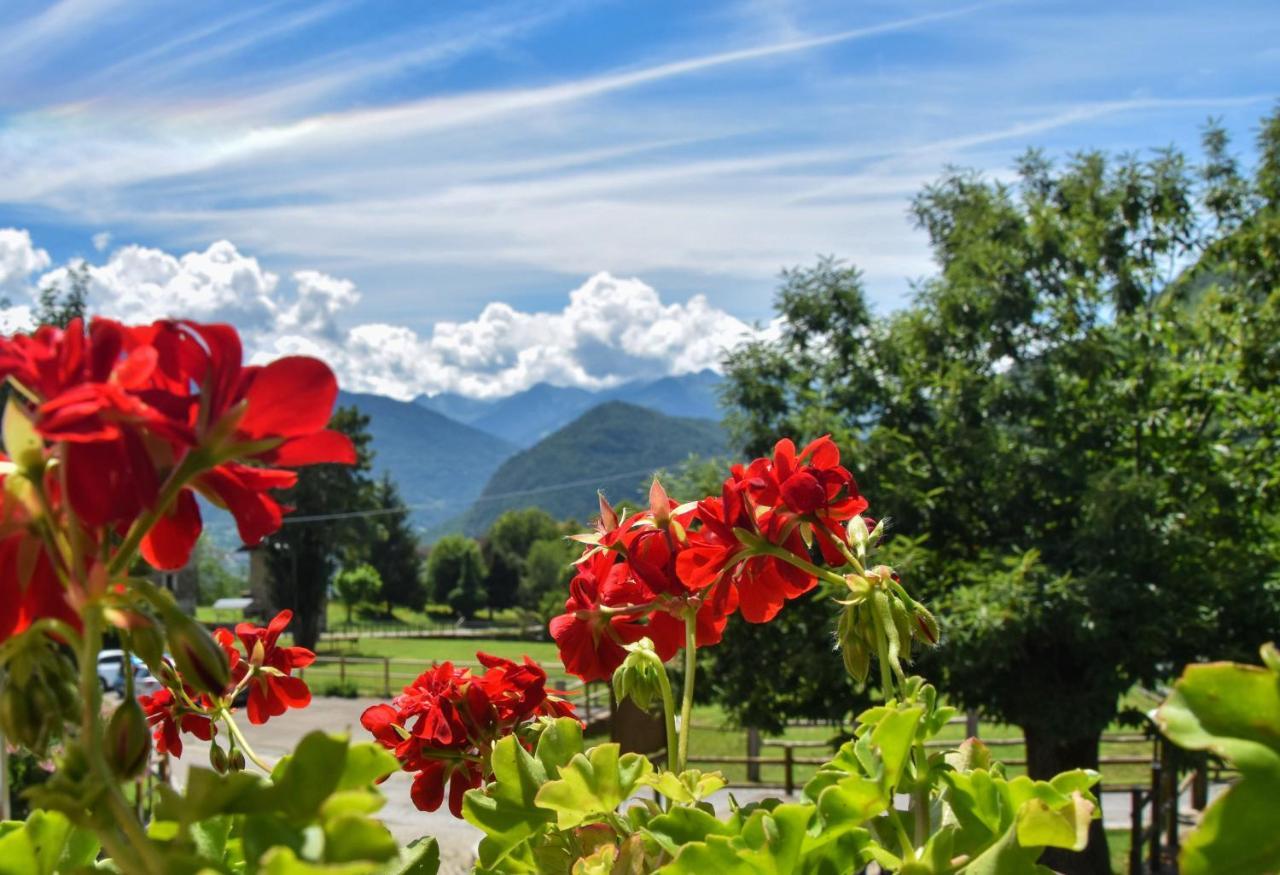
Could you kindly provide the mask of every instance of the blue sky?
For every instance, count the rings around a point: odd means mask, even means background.
[[[0,17],[0,226],[27,232],[34,256],[9,258],[9,291],[78,256],[100,269],[102,308],[150,316],[158,298],[243,322],[265,351],[342,348],[360,326],[383,326],[364,339],[386,352],[390,336],[457,375],[439,379],[401,360],[349,362],[351,384],[406,395],[416,389],[498,394],[566,368],[562,382],[603,386],[651,364],[637,344],[658,342],[668,369],[706,364],[668,324],[626,340],[626,326],[567,326],[532,317],[610,320],[624,297],[640,295],[654,324],[689,322],[695,304],[716,339],[768,318],[777,270],[829,252],[862,266],[877,306],[892,309],[931,268],[923,239],[905,217],[911,195],[951,163],[1007,174],[1012,158],[1032,144],[1058,157],[1087,146],[1122,152],[1172,144],[1193,148],[1205,118],[1220,117],[1247,158],[1257,121],[1280,98],[1280,8],[1273,2],[985,3],[748,1],[719,3],[205,2],[158,0],[6,0]],[[591,331],[611,337],[623,360],[616,371],[579,373],[533,341],[550,329],[564,343]],[[155,281],[154,271],[195,271],[201,279]],[[370,376],[373,367],[403,372],[383,384]],[[599,304],[574,309],[569,292]]]

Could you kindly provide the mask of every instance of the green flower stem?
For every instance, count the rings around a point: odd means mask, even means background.
[[[830,569],[818,566],[802,558],[787,550],[771,545],[761,551],[773,557],[781,559],[798,568],[821,579],[840,587],[847,587],[844,577]]]
[[[682,695],[681,719],[679,729],[678,752],[673,771],[679,775],[686,769],[689,740],[691,732],[693,697],[696,666],[696,612],[690,611],[685,618],[686,631],[685,640],[685,673]]]
[[[655,656],[658,666],[659,687],[661,691],[667,743],[667,759],[669,765],[674,765],[679,742],[679,737],[676,729],[674,696],[665,666],[661,662],[659,658]]]
[[[252,762],[269,775],[273,772],[273,768],[257,755],[244,736],[230,712],[224,709],[222,715],[229,732],[239,747]]]
[[[914,816],[915,838],[916,845],[923,847],[929,838],[930,830],[929,798],[930,790],[927,780],[928,772],[927,753],[922,742],[918,737],[913,747],[917,764],[915,786],[912,792],[912,807]]]
[[[916,849],[903,823],[899,810],[891,806],[889,810],[889,817],[900,846],[902,856],[905,861],[914,861],[917,856]]]
[[[105,786],[107,801],[116,826],[123,834],[123,843],[114,829],[104,829],[97,831],[104,845],[124,871],[134,871],[164,875],[165,867],[155,848],[144,833],[134,810],[130,808],[106,764],[100,717],[101,691],[97,680],[96,664],[102,641],[100,614],[96,604],[90,604],[83,614],[83,630],[80,655],[80,683],[83,708],[81,734],[86,756],[97,777]]]

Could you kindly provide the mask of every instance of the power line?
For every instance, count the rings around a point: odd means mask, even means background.
[[[476,504],[510,498],[534,495],[611,482],[622,479],[643,476],[679,463],[684,459],[669,464],[643,468],[601,477],[590,477],[546,486],[479,496],[471,503]],[[446,499],[437,500],[392,508],[378,508],[355,511],[295,516],[286,516],[283,521],[285,525],[332,520],[371,517],[434,509],[442,505]]]

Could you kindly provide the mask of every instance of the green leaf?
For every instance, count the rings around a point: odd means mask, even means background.
[[[270,811],[274,806],[272,788],[263,778],[248,772],[234,772],[222,775],[207,769],[194,767],[189,770],[185,792],[180,794],[168,785],[159,785],[159,799],[155,813],[157,819],[174,821],[186,825],[225,813],[234,814]]]
[[[535,754],[545,770],[547,776],[553,777],[558,775],[559,769],[584,750],[581,724],[575,719],[566,717],[558,718],[545,728],[539,737]]]
[[[1207,808],[1198,827],[1184,840],[1179,861],[1183,875],[1252,875],[1280,870],[1280,828],[1276,816],[1276,800],[1280,798],[1280,674],[1268,659],[1265,667],[1226,663],[1189,666],[1174,687],[1174,691],[1156,712],[1156,721],[1168,737],[1181,746],[1195,750],[1209,750],[1228,759],[1242,777]]]
[[[200,856],[213,860],[221,860],[225,857],[227,843],[233,824],[232,816],[223,815],[206,819],[190,826],[190,836],[197,852]]]
[[[536,795],[536,805],[556,812],[558,829],[568,829],[614,810],[653,769],[645,756],[633,753],[619,756],[620,746],[615,743],[598,745],[586,754],[578,754],[560,770],[560,778],[544,785]]]
[[[274,797],[280,811],[304,823],[315,818],[324,802],[338,787],[340,781],[346,776],[348,745],[346,738],[317,731],[307,734],[297,745],[292,756],[278,765],[273,776],[275,782]],[[360,775],[360,765],[369,766],[368,761],[357,765],[353,771],[354,776]],[[339,763],[343,764],[341,769],[334,767]]]
[[[390,752],[377,743],[362,743],[348,746],[343,771],[336,788],[341,791],[366,789],[379,780],[392,774],[400,768],[400,764]]]
[[[514,736],[508,736],[497,742],[490,759],[494,779],[484,790],[470,790],[464,795],[463,814],[465,820],[485,832],[487,837],[480,844],[480,863],[486,867],[492,867],[524,841],[539,831],[554,819],[551,813],[536,806],[535,799],[540,787],[547,782],[547,774],[541,761],[525,751]]]
[[[331,795],[323,804],[321,810],[321,816],[325,819],[346,815],[369,815],[381,810],[387,800],[379,793],[362,790],[341,790]]]
[[[1019,843],[1025,847],[1053,847],[1081,851],[1086,847],[1089,837],[1089,826],[1095,812],[1095,806],[1076,791],[1067,804],[1055,808],[1041,799],[1031,799],[1019,810],[1016,827],[1016,835]]]
[[[436,875],[441,861],[437,840],[428,836],[414,840],[402,851],[398,862],[385,870],[384,875]]]
[[[65,816],[57,812],[38,810],[32,812],[25,822],[10,821],[4,823],[0,835],[0,874],[5,875],[51,875],[87,866],[96,859],[99,849],[99,842],[92,833],[75,827]]]
[[[724,787],[726,783],[723,775],[718,772],[704,773],[700,770],[687,770],[679,775],[669,771],[653,774],[646,778],[644,782],[672,801],[681,804],[691,804],[706,798]]]
[[[963,875],[1051,875],[1050,870],[1040,866],[1036,862],[1042,852],[1041,848],[1026,848],[1019,843],[1014,828],[1010,827],[998,840],[959,871]]]
[[[892,712],[884,717],[871,733],[871,743],[878,748],[884,767],[882,780],[886,788],[896,787],[899,783],[914,742],[917,727],[924,713],[924,708],[918,706]]]
[[[263,858],[258,870],[259,875],[371,875],[379,870],[377,864],[367,863],[317,864],[300,860],[292,850],[286,847],[277,847],[270,850]]]
[[[384,862],[397,858],[399,851],[398,844],[383,823],[358,815],[342,815],[331,820],[325,824],[325,858],[328,862],[341,863],[364,861]]]
[[[743,824],[741,833],[735,836],[709,835],[705,841],[685,845],[673,861],[658,871],[666,875],[705,875],[713,872],[719,875],[774,875],[804,871],[801,862],[809,825],[816,809],[810,804],[779,804],[771,810],[756,809]],[[827,847],[819,853],[825,857]]]
[[[734,813],[727,822],[722,822],[711,813],[702,809],[684,806],[674,806],[671,810],[652,819],[646,828],[646,832],[671,855],[675,856],[684,845],[704,840],[710,835],[734,836],[741,831],[740,818]]]
[[[818,798],[817,809],[821,823],[828,825],[838,824],[854,826],[860,825],[889,808],[891,798],[878,782],[856,775],[850,775],[824,790]]]

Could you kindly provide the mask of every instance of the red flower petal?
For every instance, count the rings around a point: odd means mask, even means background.
[[[140,546],[143,557],[153,567],[160,570],[174,570],[183,568],[188,561],[201,532],[202,524],[198,505],[192,492],[184,488],[179,494],[169,513],[161,518],[144,538]]]
[[[249,407],[239,424],[240,430],[251,436],[299,436],[324,429],[330,418],[338,390],[337,381],[329,367],[317,359],[299,356],[277,359],[256,372],[245,395]]]

